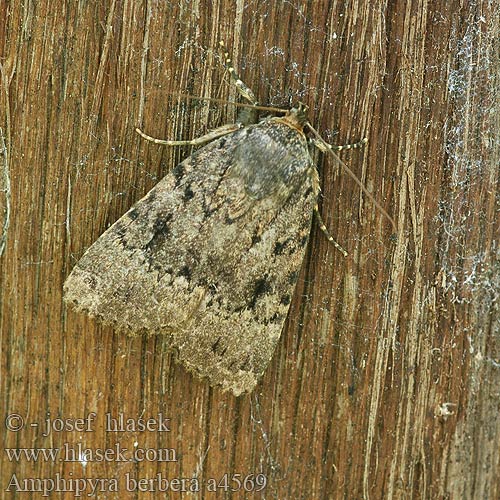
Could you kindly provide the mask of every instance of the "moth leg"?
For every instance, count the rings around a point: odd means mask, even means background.
[[[223,136],[231,133],[241,128],[243,126],[239,123],[235,124],[228,124],[217,128],[200,137],[189,140],[176,141],[172,140],[165,140],[154,138],[144,133],[138,128],[135,129],[137,133],[143,137],[143,138],[156,144],[171,146],[183,146],[188,145],[197,146],[206,143]]]
[[[332,145],[324,141],[320,141],[315,138],[310,139],[314,145],[323,152],[327,152],[328,150],[339,151],[353,149],[357,149],[363,146],[368,142],[368,138],[364,138],[359,142],[341,145]]]
[[[314,207],[314,212],[318,221],[319,227],[325,236],[328,241],[340,252],[345,256],[346,258],[348,254],[346,250],[335,241],[323,222],[323,218],[319,212],[318,203]]]
[[[258,105],[258,102],[253,92],[238,76],[233,66],[232,65],[232,61],[223,41],[220,41],[219,44],[223,52],[225,65],[233,80],[239,92],[250,104],[254,105]]]
[[[345,256],[343,257],[347,257],[348,253],[339,243],[337,243],[331,235],[326,227],[321,215],[319,211],[318,204],[316,203],[314,208],[314,212],[317,218],[319,226],[321,230],[325,235],[329,242],[331,242],[335,247],[338,250]]]
[[[327,228],[323,220],[319,211],[317,200],[321,190],[320,187],[319,174],[315,167],[312,167],[310,172],[311,182],[312,187],[315,197],[316,203],[315,201],[314,212],[317,218],[320,228],[330,242],[346,257],[348,253],[341,245],[334,240]]]
[[[327,152],[338,151],[345,149],[358,148],[367,142],[366,138],[356,144],[350,144],[339,146],[335,146],[331,145],[320,138],[312,137],[311,141],[319,150],[325,153]],[[348,254],[346,250],[338,243],[334,239],[328,231],[319,211],[318,205],[316,202],[314,209],[320,228],[330,242],[346,257]],[[313,188],[318,195],[319,193],[319,180],[317,180],[315,184],[313,177]]]

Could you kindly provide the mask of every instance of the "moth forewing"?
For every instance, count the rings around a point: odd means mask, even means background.
[[[283,327],[308,240],[316,194],[311,183],[313,168],[299,118],[293,109],[286,118],[268,119],[227,134],[196,151],[163,179],[100,237],[84,254],[65,282],[65,300],[82,310],[132,335],[143,333],[168,335],[170,347],[177,352],[178,359],[185,367],[236,395],[252,390],[270,361]]]

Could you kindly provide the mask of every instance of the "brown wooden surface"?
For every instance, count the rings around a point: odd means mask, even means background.
[[[46,448],[80,444],[89,448],[174,448],[178,462],[87,462],[10,460],[2,453],[2,491],[5,498],[41,498],[40,493],[5,492],[14,474],[19,478],[117,478],[120,492],[100,492],[98,498],[156,498],[162,495],[126,491],[125,477],[197,477],[201,481],[233,474],[266,474],[267,486],[261,493],[208,493],[205,488],[191,498],[362,499],[421,498],[500,499],[500,384],[499,115],[499,6],[493,2],[417,1],[372,2],[231,0],[162,2],[113,0],[81,2],[0,0],[1,126],[9,156],[2,158],[1,206],[5,228],[9,197],[11,208],[1,265],[2,415],[20,414],[26,426],[18,431],[1,429],[4,448]],[[391,240],[391,226],[333,161],[321,162],[322,210],[327,225],[351,253],[347,260],[329,244],[315,225],[285,330],[269,369],[254,394],[239,398],[211,389],[174,364],[160,338],[128,339],[62,307],[62,282],[85,249],[188,152],[189,148],[168,149],[143,142],[133,130],[139,124],[153,136],[188,139],[234,118],[231,107],[180,102],[168,92],[235,99],[235,92],[220,67],[217,41],[224,38],[245,81],[255,90],[261,102],[281,106],[300,99],[310,105],[310,119],[326,139],[338,144],[368,136],[366,150],[342,156],[397,222],[397,240]],[[103,426],[106,412],[131,418],[162,415],[171,419],[171,432],[106,432]],[[46,437],[30,423],[42,422],[48,416],[70,419],[97,412],[94,432],[58,431]]]

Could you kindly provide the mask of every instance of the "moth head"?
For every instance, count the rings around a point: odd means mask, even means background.
[[[305,126],[307,122],[307,118],[306,114],[308,110],[308,106],[301,102],[300,102],[287,112],[285,118],[288,123],[300,130]]]

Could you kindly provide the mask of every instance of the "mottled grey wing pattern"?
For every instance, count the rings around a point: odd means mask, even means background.
[[[112,226],[89,248],[75,267],[65,283],[65,301],[133,335],[141,333],[168,335],[171,347],[177,351],[179,360],[189,369],[208,379],[210,383],[233,391],[236,395],[252,389],[268,364],[280,335],[301,265],[310,230],[314,199],[310,183],[311,162],[304,137],[296,130],[284,124],[270,120],[246,128],[213,142],[196,152],[180,164]]]

